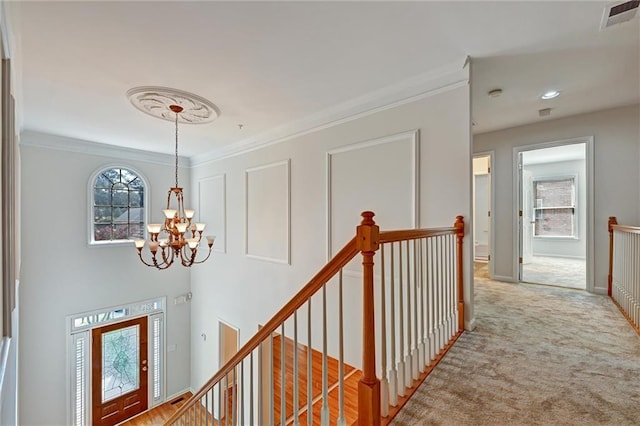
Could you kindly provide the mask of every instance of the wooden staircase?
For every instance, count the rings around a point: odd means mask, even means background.
[[[166,421],[166,425],[210,425],[220,419],[221,424],[346,425],[386,425],[400,409],[462,332],[464,321],[462,246],[465,230],[461,215],[452,227],[390,231],[381,232],[373,220],[373,212],[364,212],[355,236],[287,303],[194,395]],[[362,346],[362,371],[344,362],[344,285],[354,285],[354,279],[343,279],[343,270],[359,253],[362,257]],[[333,324],[330,338],[327,326],[327,303],[331,303],[332,323],[337,321],[337,333]],[[378,269],[374,271],[374,256],[379,253]],[[332,342],[333,354],[327,351],[329,338]],[[225,390],[235,383],[234,391],[230,394]],[[352,308],[357,302],[351,300],[346,305]],[[354,342],[347,338],[352,351]],[[327,297],[329,287],[333,296]]]

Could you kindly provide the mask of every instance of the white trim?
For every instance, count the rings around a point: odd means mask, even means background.
[[[223,246],[218,245],[214,244],[213,249],[214,252],[225,253],[227,252],[227,211],[226,178],[226,173],[219,174],[203,178],[198,180],[198,210],[199,220],[202,221],[201,217],[202,211],[201,203],[202,197],[202,192],[201,183],[211,180],[222,179],[223,193],[222,195],[223,199],[223,204],[220,209],[223,219],[223,231],[224,237]],[[219,237],[215,239],[219,242]]]
[[[244,252],[246,257],[254,259],[283,264],[291,265],[291,164],[291,160],[287,159],[251,168],[245,169],[245,248]],[[286,166],[286,189],[287,203],[285,215],[286,215],[286,251],[285,258],[281,259],[251,254],[249,252],[249,236],[248,231],[249,201],[248,197],[249,181],[249,174],[253,172],[279,166]]]
[[[191,163],[193,167],[243,154],[283,142],[298,137],[342,124],[390,109],[443,93],[461,87],[467,86],[469,81],[469,70],[460,64],[460,60],[433,71],[419,75],[390,86],[385,87],[349,101],[331,107],[288,124],[270,130],[222,148],[191,157]]]
[[[511,283],[517,283],[520,281],[518,281],[512,277],[499,275],[494,275],[492,279],[496,281],[506,282]]]
[[[143,162],[161,165],[171,166],[175,166],[175,156],[167,154],[124,147],[77,139],[68,137],[26,130],[21,133],[20,142],[20,146],[28,146],[100,156],[109,157],[130,161]],[[179,157],[179,167],[190,168],[190,162],[188,158],[184,157]]]
[[[233,325],[229,322],[218,317],[218,344],[219,348],[218,353],[219,360],[218,358],[219,364],[218,369],[224,366],[225,362],[222,361],[223,357],[223,350],[225,349],[222,340],[222,325],[223,325],[231,329],[235,330],[237,335],[236,344],[236,350],[240,350],[240,328]]]
[[[489,178],[490,196],[490,211],[489,226],[490,226],[488,239],[489,238],[488,244],[489,248],[488,255],[489,253],[489,278],[494,280],[495,276],[495,214],[496,210],[495,203],[495,180],[493,177],[494,166],[493,166],[495,154],[494,150],[473,153],[473,158],[480,157],[488,157],[489,170],[488,174]],[[472,250],[472,258],[475,254],[473,248]],[[471,235],[472,241],[474,241],[474,235]],[[473,194],[473,195],[475,199],[475,194]],[[473,213],[475,217],[475,212],[473,212]]]
[[[549,182],[565,180],[573,180],[573,206],[558,206],[557,209],[573,209],[573,214],[572,235],[568,236],[550,235],[535,235],[535,229],[534,231],[533,240],[544,240],[549,241],[553,240],[557,241],[568,240],[580,240],[586,236],[580,235],[580,229],[578,205],[579,193],[579,175],[575,174],[570,174],[568,175],[543,175],[545,176],[532,177],[531,183],[535,185],[536,182]],[[535,221],[536,210],[543,210],[545,207],[539,208],[532,205]],[[585,171],[586,169],[586,158],[585,160]],[[573,161],[581,161],[579,160],[570,160]]]
[[[10,348],[12,341],[10,337],[5,336],[1,338],[0,345],[0,403],[3,399],[2,396],[2,392],[4,388],[4,384],[9,356]]]
[[[419,196],[420,194],[419,170],[420,154],[420,134],[419,129],[412,130],[373,139],[362,141],[330,150],[326,154],[326,204],[327,244],[326,248],[327,252],[327,262],[333,257],[332,236],[332,223],[331,219],[332,207],[332,168],[331,163],[332,159],[332,155],[371,147],[379,145],[401,141],[408,139],[411,140],[413,154],[412,169],[412,197],[413,207],[412,211],[411,226],[415,229],[419,228],[420,206]]]
[[[108,163],[95,170],[91,175],[88,181],[87,192],[87,225],[88,229],[87,238],[87,244],[91,247],[109,247],[124,246],[133,247],[132,240],[120,240],[98,241],[94,240],[93,218],[94,190],[95,181],[99,174],[106,170],[116,168],[129,170],[137,175],[142,181],[144,185],[144,196],[143,200],[144,216],[143,233],[146,238],[147,233],[146,226],[149,222],[149,206],[151,202],[149,181],[140,170],[127,164],[121,163]]]
[[[520,153],[528,151],[548,148],[560,146],[585,143],[585,157],[587,205],[586,218],[586,286],[585,290],[591,293],[595,293],[600,294],[601,288],[595,286],[594,279],[594,225],[595,221],[594,200],[594,136],[584,136],[573,138],[546,142],[513,147],[513,192],[513,204],[514,208],[513,213],[513,243],[514,245],[513,274],[515,282],[520,282],[519,266],[518,259],[521,254],[519,246],[521,237],[521,233],[518,214],[521,195],[518,168],[518,157]]]

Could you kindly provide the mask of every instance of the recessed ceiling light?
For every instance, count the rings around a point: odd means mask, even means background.
[[[546,100],[556,98],[558,95],[559,97],[560,92],[556,90],[551,90],[553,91],[548,91],[544,93],[541,97],[541,99]]]

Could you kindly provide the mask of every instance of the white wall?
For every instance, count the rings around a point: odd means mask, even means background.
[[[608,268],[608,240],[607,221],[609,216],[617,216],[620,223],[632,223],[640,218],[640,195],[636,187],[640,179],[640,110],[638,104],[560,119],[547,121],[474,136],[473,146],[474,152],[495,151],[493,177],[495,181],[495,222],[496,226],[494,246],[495,252],[495,274],[506,279],[515,279],[514,260],[517,255],[517,247],[513,247],[515,203],[513,199],[513,147],[522,146],[586,136],[594,136],[595,231],[594,236],[594,283],[596,292],[606,292]]]
[[[557,238],[533,237],[533,254],[536,256],[553,256],[579,258],[585,258],[587,238],[586,231],[587,187],[586,177],[585,160],[574,160],[540,164],[524,165],[524,169],[530,170],[532,179],[565,176],[575,176],[576,192],[576,202],[575,219],[577,223],[575,238]]]
[[[218,369],[218,318],[239,327],[241,346],[245,342],[326,263],[328,247],[327,162],[331,160],[331,217],[340,224],[332,223],[332,252],[336,251],[354,235],[360,211],[369,208],[380,213],[376,218],[383,229],[411,221],[411,174],[412,145],[404,138],[361,150],[362,156],[352,156],[353,151],[340,151],[343,147],[418,129],[420,134],[418,219],[421,227],[452,226],[456,215],[464,215],[469,225],[471,214],[471,161],[469,103],[469,87],[465,85],[432,96],[306,134],[258,150],[197,166],[192,169],[192,187],[213,176],[224,174],[226,182],[226,253],[216,253],[213,260],[192,271],[192,386],[197,389]],[[277,263],[245,257],[245,172],[249,168],[290,160],[290,225],[291,263]],[[361,362],[361,280],[349,275],[345,280],[345,292],[354,304],[347,303],[345,360],[358,367]],[[286,206],[272,204],[270,194],[280,197],[287,182],[274,177],[265,185],[262,200],[266,215],[286,213]],[[467,230],[465,261],[466,297],[472,302],[470,226]],[[350,194],[342,194],[354,181],[363,182],[362,187]],[[252,227],[250,238],[262,239],[260,230]],[[278,220],[276,238],[282,238],[285,231]],[[329,313],[331,327],[338,314],[332,309]],[[225,214],[223,204],[218,212],[201,212],[206,215]],[[467,322],[472,320],[472,303],[467,308]],[[406,182],[403,186],[387,185],[389,181]],[[387,197],[392,197],[402,204],[392,205]],[[274,237],[272,228],[263,233]],[[251,194],[253,206],[259,200]],[[320,300],[313,303],[317,312]],[[199,336],[203,333],[208,336],[206,341]],[[375,183],[367,185],[368,177]],[[381,180],[376,176],[389,176]]]
[[[89,204],[87,187],[90,176],[101,167],[116,164],[133,167],[143,173],[151,185],[149,203],[151,220],[160,221],[168,188],[173,185],[173,169],[170,156],[164,165],[131,160],[131,153],[124,152],[119,155],[116,150],[109,156],[59,150],[27,145],[31,140],[29,135],[23,134],[21,150],[22,162],[22,276],[21,285],[19,379],[20,425],[61,425],[67,423],[68,390],[67,377],[66,316],[73,314],[167,295],[166,331],[166,345],[177,345],[177,351],[167,353],[167,396],[189,387],[190,333],[190,304],[173,305],[174,298],[189,291],[190,270],[177,265],[165,271],[157,271],[141,264],[132,245],[103,247],[88,247],[87,225]],[[63,138],[41,135],[36,139],[63,146],[67,141]],[[181,171],[181,181],[188,184],[189,172]]]

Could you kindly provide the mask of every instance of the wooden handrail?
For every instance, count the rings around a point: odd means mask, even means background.
[[[247,357],[295,312],[301,307],[351,260],[359,253],[356,243],[356,237],[354,237],[282,308],[226,363],[221,368],[201,389],[180,407],[166,423],[170,425],[176,421],[191,407],[192,403],[199,400],[214,386],[229,373],[243,360]]]
[[[613,224],[615,225],[611,225],[611,229],[613,230],[630,233],[639,234],[640,234],[640,227],[635,226],[623,225]]]
[[[409,240],[445,235],[456,234],[458,231],[456,227],[440,227],[442,228],[418,229],[384,231],[380,232],[380,243],[388,243]]]

